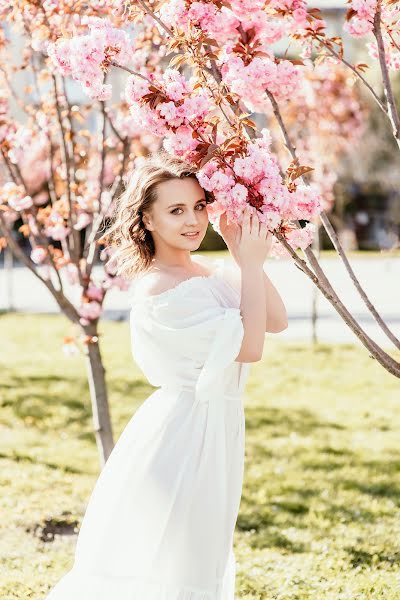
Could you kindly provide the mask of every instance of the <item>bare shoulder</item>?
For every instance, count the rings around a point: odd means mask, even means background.
[[[135,283],[135,296],[143,298],[163,293],[176,284],[176,281],[174,277],[167,273],[158,271],[151,271],[138,278]]]

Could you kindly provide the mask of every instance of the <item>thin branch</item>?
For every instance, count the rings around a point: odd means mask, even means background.
[[[105,113],[107,121],[108,121],[112,130],[116,136],[123,144],[126,139],[126,136],[124,137],[120,134],[116,128],[112,119],[110,116],[109,111],[109,109],[106,109],[106,113]]]
[[[328,226],[329,220],[325,212],[323,210],[320,215],[321,220],[329,235],[335,248],[338,252],[352,281],[365,304],[378,324],[384,332],[395,345],[399,348],[400,342],[390,330],[372,304],[356,276],[347,258],[345,259],[345,253],[333,228]],[[285,125],[282,118],[279,107],[273,95],[267,91],[267,94],[271,102],[275,116],[281,129],[285,142],[286,147],[293,159],[297,159],[295,148],[292,143]],[[322,270],[315,256],[309,247],[304,252],[315,270],[316,268],[321,274]],[[330,282],[326,278],[326,282],[330,285]]]
[[[114,61],[110,61],[110,63],[109,64],[116,67],[126,71],[131,74],[136,76],[146,81],[152,85],[155,85],[153,81],[145,76],[129,68]]]
[[[274,234],[291,255],[296,264],[313,282],[341,316],[350,328],[365,346],[385,369],[396,377],[400,378],[400,364],[389,355],[381,350],[377,345],[362,329],[345,306],[343,304],[331,286],[327,288],[301,258],[300,258],[281,233],[275,232]]]
[[[172,37],[174,35],[172,30],[166,25],[160,19],[151,9],[145,2],[141,0],[137,0],[137,3],[142,7],[144,11],[152,17],[160,26],[160,27],[164,29],[166,33]]]
[[[75,182],[76,182],[75,176],[76,172],[75,153],[75,149],[74,145],[75,141],[75,133],[72,120],[73,119],[71,105],[69,101],[66,88],[66,83],[65,78],[63,75],[61,78],[63,92],[67,109],[66,114],[69,126],[70,137],[70,141],[71,149],[69,154],[71,163],[71,172],[70,179],[74,178]]]
[[[52,75],[55,103],[59,126],[60,130],[61,146],[63,153],[63,157],[66,173],[66,179],[67,197],[69,208],[69,212],[68,219],[71,231],[70,237],[72,242],[72,251],[71,253],[77,266],[79,265],[80,251],[80,236],[78,231],[74,229],[74,223],[71,190],[71,181],[70,176],[71,174],[70,159],[66,142],[65,129],[62,120],[61,108],[59,103],[57,82],[56,77]],[[80,269],[79,270],[80,283],[83,285],[83,283]]]
[[[386,56],[383,38],[381,28],[381,6],[380,1],[377,4],[374,20],[374,34],[377,42],[379,59],[382,75],[382,79],[385,97],[387,102],[387,113],[391,123],[394,136],[400,148],[400,121],[395,99],[386,62]]]
[[[47,238],[43,233],[42,229],[41,224],[37,222],[36,214],[37,215],[38,208],[35,205],[34,209],[34,216],[39,234],[37,237],[39,242],[45,246],[48,252],[48,258],[57,275],[60,287],[59,291],[63,292],[63,285],[59,273],[57,269],[50,251],[49,250],[49,244]],[[19,183],[15,175],[10,168],[7,159],[3,150],[2,151],[2,155],[9,172],[10,176],[15,184],[18,185]],[[34,235],[29,237],[29,241],[33,249],[37,242]],[[29,195],[28,188],[27,190],[26,186],[24,182],[22,183],[26,195]],[[29,226],[22,211],[21,216],[24,223]]]
[[[73,305],[65,296],[62,292],[55,289],[52,282],[42,277],[37,271],[35,263],[28,258],[13,237],[11,232],[8,228],[3,215],[0,213],[0,228],[3,232],[3,234],[6,238],[7,242],[15,257],[29,269],[47,288],[53,296],[66,316],[73,322],[78,323],[80,316]]]
[[[100,140],[99,149],[101,160],[101,164],[99,178],[99,185],[98,202],[99,210],[101,210],[101,198],[103,190],[104,184],[104,175],[105,167],[106,151],[105,146],[106,130],[106,126],[107,122],[106,119],[105,102],[101,101],[102,128]]]
[[[123,150],[123,157],[119,174],[116,178],[116,180],[119,179],[115,187],[114,192],[112,196],[111,202],[113,202],[116,197],[120,192],[122,185],[122,178],[125,171],[129,156],[130,144],[128,139],[126,137]],[[87,251],[89,254],[91,245],[95,243],[96,236],[99,230],[106,211],[100,213],[96,216],[96,220],[93,224],[88,240],[84,248],[84,255]],[[89,272],[90,277],[90,272],[92,267],[90,267]],[[113,186],[114,189],[114,183]]]
[[[345,65],[355,74],[358,79],[360,79],[370,92],[380,109],[387,115],[387,111],[386,107],[382,102],[379,97],[363,75],[350,63],[345,59],[321,38],[317,35],[314,35],[315,39],[330,52],[331,55],[335,57],[339,60]]]

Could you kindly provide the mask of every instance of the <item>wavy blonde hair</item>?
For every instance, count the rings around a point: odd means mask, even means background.
[[[131,278],[149,268],[155,252],[154,242],[151,232],[146,229],[142,219],[143,213],[149,211],[157,198],[157,185],[165,181],[187,177],[192,177],[196,179],[197,168],[182,160],[172,156],[163,150],[158,150],[147,157],[135,168],[124,191],[116,201],[113,213],[111,216],[112,224],[101,238],[108,246],[117,248],[109,260],[116,265],[116,274],[127,278]],[[214,201],[212,194],[204,190],[207,204]]]

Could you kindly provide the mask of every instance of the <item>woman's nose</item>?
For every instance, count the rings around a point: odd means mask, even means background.
[[[187,218],[186,221],[187,224],[197,224],[198,222],[198,218],[195,212],[188,212]]]

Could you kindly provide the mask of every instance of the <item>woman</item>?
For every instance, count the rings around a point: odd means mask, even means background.
[[[90,499],[78,537],[74,566],[53,589],[47,600],[234,600],[235,563],[232,542],[241,497],[244,459],[244,412],[241,398],[251,363],[261,359],[266,331],[279,332],[287,327],[286,312],[280,296],[262,269],[271,244],[271,233],[245,208],[242,225],[227,225],[225,215],[220,220],[221,232],[237,265],[237,269],[228,269],[223,260],[211,261],[190,256],[199,247],[208,227],[207,203],[212,201],[198,183],[194,169],[184,162],[160,151],[144,160],[137,168],[118,205],[115,222],[106,235],[119,249],[112,259],[118,262],[118,273],[134,277],[131,317],[132,355],[151,384],[158,387],[139,408],[124,430],[99,477]]]

